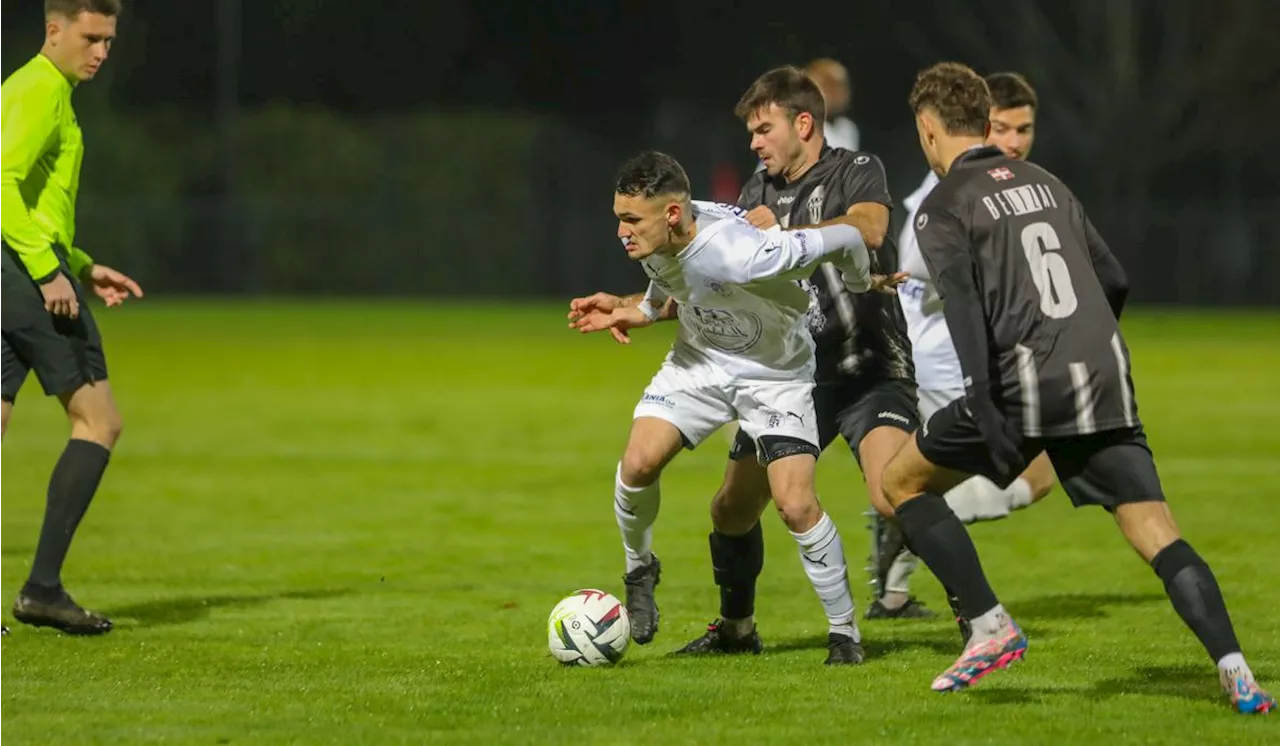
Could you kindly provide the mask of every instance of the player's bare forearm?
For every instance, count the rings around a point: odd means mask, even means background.
[[[638,306],[644,299],[645,293],[641,292],[620,296],[619,308],[632,308]]]
[[[889,208],[882,204],[873,202],[860,202],[851,206],[845,215],[810,226],[796,226],[801,227],[819,228],[837,224],[848,225],[860,231],[868,248],[877,249],[883,244],[889,227],[890,217]]]

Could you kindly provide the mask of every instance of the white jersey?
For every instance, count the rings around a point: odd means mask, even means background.
[[[829,120],[824,124],[824,136],[828,145],[833,148],[843,148],[855,152],[860,151],[860,132],[856,124],[846,116],[839,116],[835,119]]]
[[[899,287],[899,296],[910,338],[917,385],[920,390],[963,390],[963,377],[957,353],[944,317],[942,301],[925,265],[916,239],[914,226],[915,216],[922,202],[940,181],[931,170],[918,189],[903,201],[908,211],[898,245],[900,253],[900,271],[908,272],[912,277]]]
[[[653,254],[641,262],[651,281],[644,303],[657,308],[669,297],[679,302],[679,333],[667,360],[685,369],[712,364],[734,379],[794,380],[799,376],[812,378],[815,347],[806,322],[812,298],[805,280],[820,261],[831,260],[853,280],[868,281],[869,263],[866,253],[827,245],[820,231],[812,229],[784,231],[777,227],[764,232],[744,220],[745,211],[735,206],[699,201],[692,201],[698,231],[693,241],[675,256]]]

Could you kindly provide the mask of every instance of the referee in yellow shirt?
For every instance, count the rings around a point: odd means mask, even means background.
[[[0,84],[2,132],[0,136],[0,225],[3,235],[2,327],[3,429],[7,428],[16,397],[29,372],[34,372],[46,395],[59,397],[71,425],[70,439],[50,477],[44,521],[30,574],[14,605],[13,617],[29,625],[53,627],[72,634],[102,634],[112,629],[111,621],[76,604],[62,586],[61,569],[73,536],[96,491],[123,426],[107,380],[107,368],[99,332],[86,303],[83,288],[90,288],[111,307],[143,292],[130,277],[94,261],[75,245],[75,205],[84,146],[70,98],[77,85],[93,78],[107,57],[115,35],[121,0],[46,0],[46,39],[39,54]]]

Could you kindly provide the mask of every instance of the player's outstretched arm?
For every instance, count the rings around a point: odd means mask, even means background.
[[[890,220],[890,211],[886,205],[875,202],[859,202],[850,206],[845,215],[808,227],[823,228],[835,225],[846,225],[857,229],[862,236],[867,247],[873,250],[878,249],[882,246],[888,231]]]
[[[841,224],[822,228],[785,231],[776,228],[762,232],[760,241],[746,262],[727,262],[723,269],[724,279],[739,285],[771,279],[798,279],[809,276],[816,265],[828,260],[844,272],[847,287],[855,292],[863,292],[874,287],[870,275],[870,258],[865,243],[857,229]]]

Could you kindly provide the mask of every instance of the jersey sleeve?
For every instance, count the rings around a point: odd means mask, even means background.
[[[651,280],[643,298],[637,307],[648,319],[653,320],[657,318],[669,297],[667,293],[654,282]]]
[[[892,209],[893,203],[888,188],[886,171],[879,158],[868,153],[858,153],[848,160],[841,177],[844,192],[846,196],[846,209],[858,203],[869,202],[881,204]]]
[[[73,275],[78,278],[87,269],[93,266],[95,263],[91,256],[81,249],[73,247],[69,250],[68,259],[68,265]]]
[[[3,96],[3,121],[0,125],[0,221],[4,240],[19,256],[33,279],[43,280],[56,272],[59,265],[58,258],[41,231],[31,218],[19,185],[25,181],[43,154],[54,145],[59,121],[57,96],[40,86],[26,86]]]
[[[1078,217],[1082,221],[1087,250],[1096,275],[1116,319],[1119,320],[1129,291],[1129,283],[1124,269],[1096,229],[1078,201],[1074,201]]]
[[[801,279],[809,276],[816,265],[824,261],[830,261],[844,272],[851,289],[864,289],[869,286],[870,258],[860,232],[850,226],[836,225],[829,228],[782,230],[776,227],[765,231],[754,231],[755,237],[751,246],[734,261],[734,257],[724,256],[718,261],[723,279],[736,284],[745,284],[774,279]]]
[[[984,390],[989,386],[987,328],[968,231],[957,217],[945,210],[922,206],[914,222],[917,244],[931,277],[935,278],[939,295],[943,301],[943,311],[962,369],[966,390],[970,393]]]

